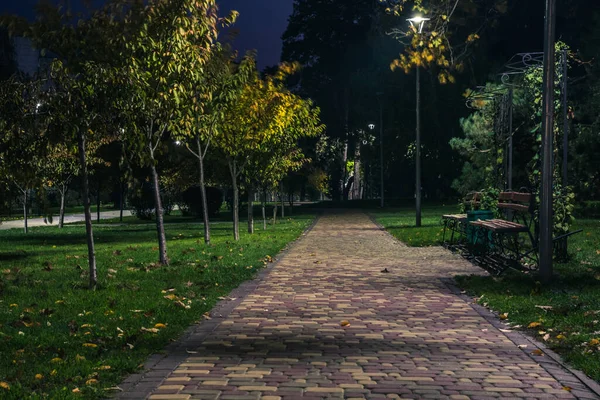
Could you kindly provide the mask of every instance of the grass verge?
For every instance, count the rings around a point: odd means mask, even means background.
[[[157,266],[156,230],[151,226],[125,226],[99,227],[95,229],[97,259],[99,267],[99,288],[93,292],[87,289],[87,263],[84,228],[80,226],[32,228],[30,234],[12,231],[0,231],[0,350],[0,399],[50,398],[55,399],[81,398],[90,399],[106,397],[125,376],[138,370],[148,356],[159,351],[212,308],[216,302],[271,261],[272,257],[297,237],[313,221],[313,214],[287,218],[264,231],[259,227],[253,236],[242,231],[240,242],[233,242],[228,224],[218,224],[212,227],[212,246],[205,247],[198,224],[176,224],[166,226],[171,266],[163,267]]]
[[[422,225],[419,229],[415,225],[415,209],[410,207],[397,208],[369,211],[381,225],[395,237],[407,245],[413,247],[422,247],[439,245],[442,241],[443,229],[441,222],[441,216],[444,214],[449,214],[457,212],[458,206],[454,205],[439,205],[422,207]]]

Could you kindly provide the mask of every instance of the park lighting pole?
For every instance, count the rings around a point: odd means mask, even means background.
[[[553,274],[553,240],[552,236],[553,230],[553,206],[552,185],[554,106],[555,47],[555,24],[556,0],[546,0],[546,8],[544,37],[543,100],[542,143],[542,178],[540,194],[541,203],[539,220],[540,224],[539,252],[540,272],[542,281],[549,282]]]
[[[420,126],[420,69],[418,65],[416,67],[416,227],[421,227],[421,149]],[[425,23],[431,19],[418,16],[408,19],[411,26],[419,35],[422,33]]]
[[[379,117],[380,117],[379,127],[380,139],[380,195],[380,207],[384,209],[384,162],[383,155],[384,157],[383,144],[383,98],[382,100],[383,92],[378,92],[377,94],[379,102],[380,113]]]

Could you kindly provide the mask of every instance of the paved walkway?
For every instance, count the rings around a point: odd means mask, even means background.
[[[49,223],[42,218],[32,218],[28,219],[28,227],[49,226],[58,226],[59,220],[59,216],[54,214],[52,223]],[[23,220],[14,220],[10,221],[3,221],[0,225],[0,230],[15,229],[23,229],[24,225]],[[85,215],[81,213],[79,214],[73,214],[65,215],[64,224],[76,222],[80,222],[85,220]],[[118,218],[120,214],[120,211],[100,211],[100,220]],[[124,209],[123,216],[132,216],[131,211]],[[96,212],[92,211],[92,216],[94,224],[96,223]]]
[[[239,399],[396,398],[463,399],[514,398],[540,399],[567,398],[600,398],[548,356],[531,356],[532,346],[521,348],[459,295],[452,291],[441,279],[460,273],[482,273],[478,269],[440,248],[415,249],[406,247],[383,232],[364,214],[343,213],[323,216],[311,231],[293,245],[274,268],[226,315],[201,324],[166,357],[152,359],[153,369],[124,381],[122,398],[179,399]]]

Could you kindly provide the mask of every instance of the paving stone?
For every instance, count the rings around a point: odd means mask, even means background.
[[[331,398],[390,399],[394,398],[469,399],[526,398],[537,399],[600,398],[550,356],[534,357],[529,354],[535,348],[517,333],[505,334],[498,329],[502,324],[488,317],[446,285],[444,281],[458,274],[485,274],[481,270],[440,247],[418,248],[407,247],[381,230],[364,214],[357,212],[332,212],[320,218],[312,230],[293,243],[272,269],[261,274],[261,278],[242,285],[236,302],[227,302],[211,312],[213,319],[200,324],[181,342],[168,347],[166,356],[154,356],[146,363],[149,371],[126,379],[120,398],[179,399],[255,399],[274,400]],[[516,343],[529,344],[526,353]],[[572,386],[572,392],[563,391],[563,386]],[[194,354],[185,354],[186,349],[194,349]]]

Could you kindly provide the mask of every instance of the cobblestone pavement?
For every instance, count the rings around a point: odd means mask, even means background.
[[[547,357],[530,355],[531,347],[522,349],[445,285],[442,278],[465,273],[482,273],[478,269],[440,248],[408,248],[379,229],[366,215],[358,213],[334,213],[322,217],[313,229],[293,246],[258,286],[249,294],[207,335],[201,339],[190,337],[178,348],[188,350],[146,373],[138,385],[121,394],[121,398],[178,399],[254,399],[383,398],[464,399],[517,398],[538,399],[599,398],[572,374],[555,363],[546,363]]]

